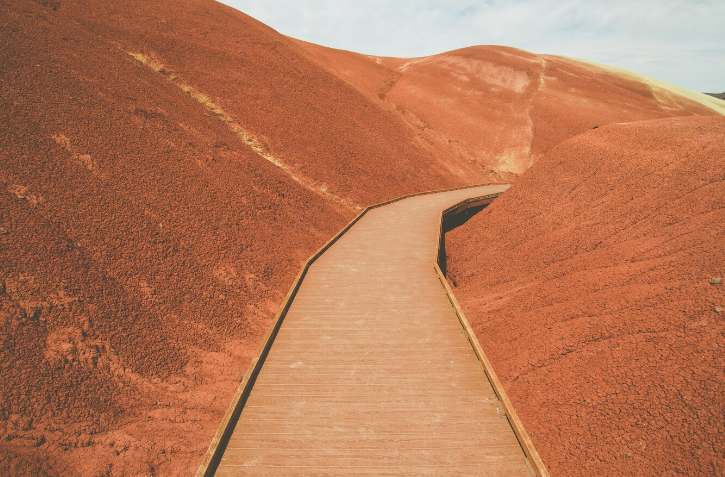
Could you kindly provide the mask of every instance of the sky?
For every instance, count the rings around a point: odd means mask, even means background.
[[[504,45],[523,49],[534,53],[564,55],[619,67],[702,92],[725,92],[725,0],[371,0],[220,0],[225,3],[255,18],[285,35],[322,45],[377,56],[420,57],[474,45]]]

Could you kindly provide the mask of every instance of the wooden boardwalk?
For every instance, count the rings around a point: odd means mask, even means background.
[[[408,198],[371,210],[313,263],[303,280],[251,390],[216,470],[216,476],[336,476],[359,475],[390,476],[531,476],[525,456],[432,265],[439,236],[439,222],[441,211],[467,198],[502,192],[507,186],[484,186]]]

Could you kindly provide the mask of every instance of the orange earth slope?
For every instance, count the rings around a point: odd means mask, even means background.
[[[504,119],[507,113],[495,91],[481,81],[479,93],[462,89],[462,96],[491,96],[490,107],[460,115],[460,138],[447,129],[452,116],[413,98],[414,84],[434,74],[436,60],[417,76],[399,71],[408,60],[376,59],[345,52],[326,57],[221,4],[203,0],[181,0],[173,6],[153,1],[13,0],[0,4],[0,258],[0,475],[188,475],[194,472],[243,372],[303,261],[364,206],[407,193],[514,177],[534,157],[523,155],[512,170],[491,159],[521,145],[504,136],[478,143],[470,122],[486,121],[488,109]],[[695,103],[666,104],[629,92],[629,103],[644,117],[712,113]],[[542,135],[549,146],[592,125],[580,119]],[[629,120],[615,103],[608,110],[608,121]],[[359,82],[349,79],[340,68],[354,62]],[[622,77],[610,74],[599,80],[603,88]],[[443,61],[438,83],[451,81]],[[497,48],[471,50],[493,55]]]
[[[550,150],[504,196],[464,225],[446,235],[449,280],[482,345],[552,475],[621,476],[724,475],[725,469],[725,290],[722,283],[714,284],[725,270],[725,118],[678,118],[608,126],[578,136]]]
[[[290,41],[246,16],[212,2],[181,2],[171,15],[168,6],[151,2],[11,2],[0,5],[0,102],[0,384],[0,475],[100,475],[188,474],[197,466],[235,387],[302,262],[358,212],[358,207],[411,192],[482,181],[473,170],[462,178],[423,147],[406,124],[333,75],[298,54]]]
[[[411,59],[380,58],[331,49],[298,41],[320,63],[351,84],[381,99],[382,103],[395,110],[430,143],[448,151],[463,164],[474,164],[494,179],[514,180],[551,147],[572,136],[604,124],[689,115],[725,115],[725,102],[669,84],[622,70],[557,56],[537,55],[511,48],[496,46],[481,46],[466,48],[428,57]]]

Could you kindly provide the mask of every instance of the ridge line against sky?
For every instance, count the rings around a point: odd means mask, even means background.
[[[474,45],[505,45],[541,54],[564,55],[619,67],[698,91],[716,93],[725,91],[725,29],[721,20],[725,17],[725,0],[560,0],[492,0],[482,1],[448,0],[304,0],[220,0],[226,4],[251,16],[285,35],[325,46],[378,56],[421,57]]]

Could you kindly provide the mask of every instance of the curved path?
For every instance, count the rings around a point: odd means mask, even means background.
[[[477,358],[434,267],[433,258],[439,239],[439,221],[443,210],[465,199],[503,192],[507,185],[470,188],[411,197],[368,211],[309,267],[256,378],[251,379],[249,394],[233,430],[216,469],[216,476],[343,476],[350,475],[403,476],[426,475],[531,476],[526,457]]]

